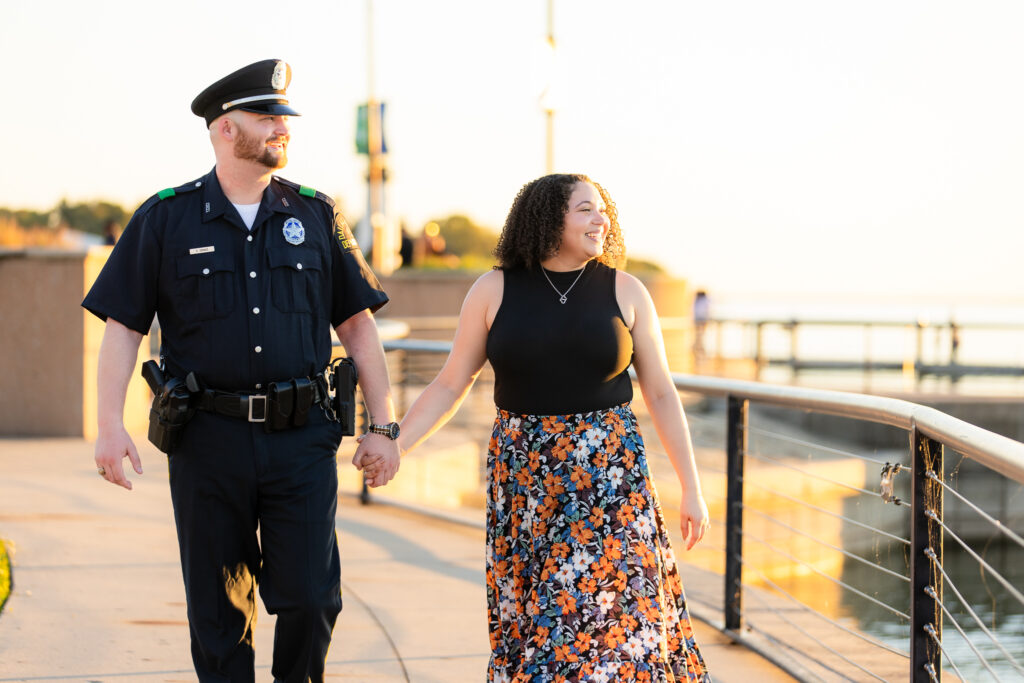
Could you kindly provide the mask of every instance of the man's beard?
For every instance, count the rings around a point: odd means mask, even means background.
[[[279,154],[266,147],[265,143],[254,136],[250,136],[239,127],[237,138],[234,147],[234,156],[239,159],[253,161],[271,169],[285,168],[287,162],[286,143],[283,144]]]

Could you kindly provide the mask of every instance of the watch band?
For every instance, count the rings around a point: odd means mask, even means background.
[[[368,432],[382,435],[387,437],[392,440],[397,440],[400,434],[400,428],[398,422],[391,422],[389,423],[380,425],[376,424],[369,424],[367,430]]]

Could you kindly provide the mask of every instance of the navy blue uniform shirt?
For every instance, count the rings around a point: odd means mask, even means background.
[[[183,377],[192,370],[208,387],[231,391],[253,391],[271,382],[312,375],[325,367],[331,357],[331,329],[362,309],[377,310],[389,300],[363,258],[342,217],[334,215],[333,202],[324,195],[275,176],[265,191],[250,233],[220,187],[215,170],[202,178],[151,197],[136,211],[82,305],[101,319],[111,318],[144,335],[157,314],[162,334],[161,353],[169,375]]]

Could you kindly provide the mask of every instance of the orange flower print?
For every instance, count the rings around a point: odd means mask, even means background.
[[[562,609],[562,613],[564,614],[576,611],[576,599],[567,591],[561,591],[556,598],[556,602]]]
[[[622,628],[617,625],[612,625],[605,630],[604,639],[605,646],[610,650],[614,650],[619,645],[625,642],[625,634]]]
[[[625,449],[622,458],[622,463],[624,467],[631,470],[635,464],[635,453],[629,449]]]
[[[573,468],[570,477],[571,481],[576,485],[576,490],[590,488],[591,484],[591,475],[583,468],[578,466]]]
[[[551,495],[557,496],[565,492],[564,481],[553,473],[549,472],[545,477],[544,482],[545,491]]]
[[[594,532],[589,528],[584,520],[580,520],[571,523],[570,535],[580,543],[587,543],[593,538]]]
[[[617,518],[624,527],[635,520],[634,509],[632,505],[624,504],[616,514]]]
[[[540,453],[535,450],[531,450],[528,456],[529,468],[531,472],[535,473],[540,467]]]

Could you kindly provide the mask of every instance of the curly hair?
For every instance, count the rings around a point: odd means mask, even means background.
[[[599,192],[606,206],[610,227],[604,242],[603,254],[596,260],[611,267],[625,267],[625,249],[614,202],[604,188],[583,174],[551,174],[536,179],[523,186],[517,195],[508,214],[494,252],[499,268],[533,268],[556,253],[560,243],[570,197],[577,182],[591,183]]]

